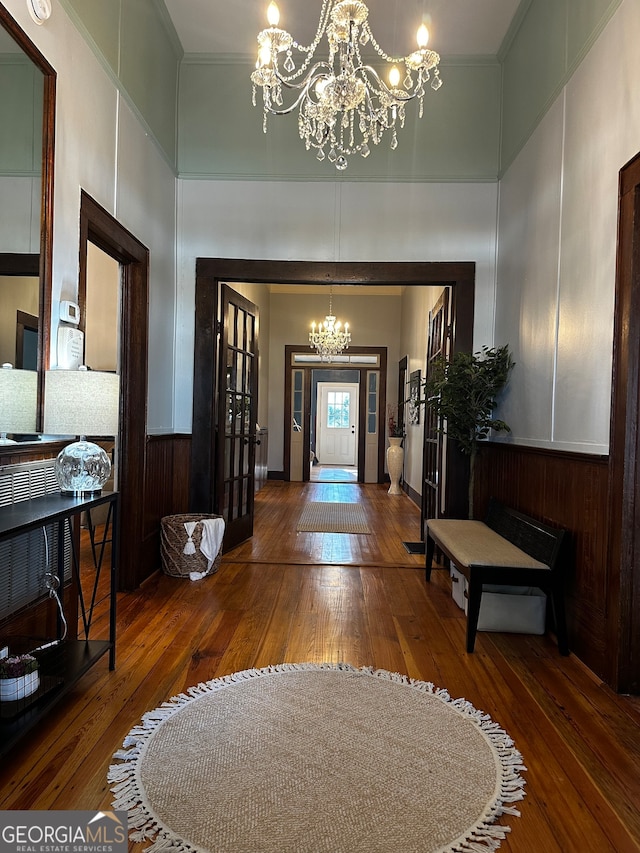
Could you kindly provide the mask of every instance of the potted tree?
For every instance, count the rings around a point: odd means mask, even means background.
[[[481,352],[475,354],[463,352],[456,353],[450,361],[443,358],[434,360],[424,384],[426,405],[432,407],[438,417],[441,431],[457,442],[462,452],[469,457],[469,471],[468,496],[469,518],[473,518],[473,500],[475,473],[475,465],[479,442],[487,438],[491,430],[498,432],[510,432],[510,428],[503,420],[492,418],[498,396],[508,381],[510,372],[514,365],[508,345],[496,348],[483,347]]]

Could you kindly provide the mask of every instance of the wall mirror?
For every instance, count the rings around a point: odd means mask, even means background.
[[[56,72],[0,2],[0,363],[9,362],[17,367],[36,370],[38,375],[36,428],[41,429],[44,370],[49,360],[49,337],[51,321],[51,282],[52,260],[54,141]],[[9,451],[11,446],[0,447],[0,455]],[[36,436],[18,436],[18,440],[29,440]]]

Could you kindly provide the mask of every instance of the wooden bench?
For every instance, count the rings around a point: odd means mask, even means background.
[[[551,602],[559,650],[562,655],[569,654],[562,582],[559,559],[565,531],[548,526],[492,499],[485,521],[450,519],[428,519],[427,524],[426,553],[426,581],[430,581],[435,545],[452,562],[468,582],[467,651],[473,653],[484,584],[491,584],[538,588],[547,594]]]

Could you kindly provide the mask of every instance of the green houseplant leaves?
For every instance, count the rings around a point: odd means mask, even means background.
[[[479,442],[487,438],[491,430],[498,432],[510,432],[510,427],[502,420],[493,418],[493,412],[497,404],[497,397],[506,384],[514,364],[507,344],[497,348],[483,347],[481,352],[475,354],[463,352],[456,353],[450,361],[443,358],[434,361],[424,384],[426,405],[433,409],[438,417],[441,431],[459,444],[461,451],[470,458],[469,494],[469,517],[473,518],[473,498],[476,454]]]

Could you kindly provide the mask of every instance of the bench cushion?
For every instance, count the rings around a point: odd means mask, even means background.
[[[489,566],[549,570],[549,566],[535,559],[494,531],[483,522],[474,520],[444,519],[428,519],[427,524],[428,534],[449,553],[462,566],[468,567],[477,566]]]

